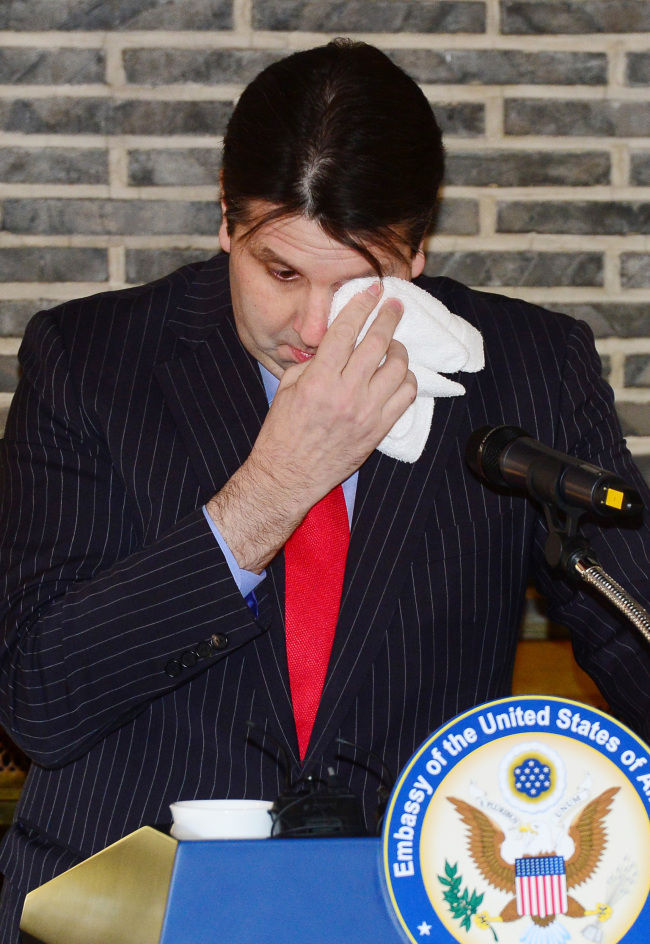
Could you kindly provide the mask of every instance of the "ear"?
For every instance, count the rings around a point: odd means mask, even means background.
[[[420,244],[417,252],[413,258],[411,264],[411,278],[413,279],[421,275],[424,269],[426,260],[424,249],[424,239]]]
[[[231,238],[228,232],[227,225],[227,220],[225,202],[221,200],[222,219],[219,230],[219,240],[221,248],[224,252],[229,253],[231,249]]]

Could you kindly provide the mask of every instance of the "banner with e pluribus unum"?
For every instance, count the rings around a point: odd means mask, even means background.
[[[628,729],[600,711],[563,699],[536,696],[505,699],[479,706],[448,723],[424,742],[400,775],[387,809],[383,832],[383,870],[388,898],[406,939],[412,942],[462,942],[468,944],[564,944],[568,942],[647,944],[650,938],[650,749]]]

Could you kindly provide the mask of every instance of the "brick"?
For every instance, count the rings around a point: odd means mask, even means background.
[[[646,151],[631,151],[630,181],[632,185],[645,186],[650,185],[650,152]]]
[[[16,387],[18,379],[18,363],[16,355],[0,355],[0,392],[5,393],[14,391]]]
[[[603,99],[593,100],[509,99],[504,102],[504,132],[509,135],[556,135],[622,137],[641,137],[650,136],[650,103],[646,102],[607,100]]]
[[[107,253],[102,249],[62,248],[56,247],[4,247],[0,256],[0,282],[63,282],[67,281],[98,282],[104,281],[108,278]]]
[[[11,337],[22,336],[29,321],[37,311],[48,309],[58,305],[58,301],[39,299],[41,300],[0,300],[0,337]]]
[[[519,187],[532,186],[590,186],[610,183],[611,161],[607,152],[564,152],[491,150],[468,152],[447,152],[445,183],[454,185]]]
[[[473,286],[601,286],[603,281],[603,261],[601,253],[585,252],[581,253],[521,252],[468,252],[427,253],[426,274],[434,276],[443,275]]]
[[[139,135],[179,134],[190,135],[220,135],[224,133],[233,108],[232,101],[180,101],[172,102],[140,101],[125,101],[115,104],[114,125],[115,133]]]
[[[215,254],[205,249],[180,249],[176,250],[126,250],[126,277],[128,283],[146,283],[162,277],[186,264],[203,261]]]
[[[497,213],[497,231],[502,232],[521,232],[622,235],[631,233],[650,234],[650,203],[636,203],[609,201],[522,202],[499,203]]]
[[[132,186],[218,185],[221,165],[221,153],[219,149],[203,148],[181,150],[173,149],[149,150],[134,150],[128,153],[128,181]]]
[[[232,29],[232,0],[176,0],[129,0],[128,4],[115,0],[105,0],[99,4],[96,0],[14,0],[0,4],[0,29],[5,30],[174,30]]]
[[[650,85],[650,53],[643,52],[631,53],[627,55],[626,81],[629,86],[646,86]]]
[[[448,84],[489,84],[502,85],[513,84],[596,85],[605,84],[607,80],[607,59],[604,53],[538,52],[522,52],[514,50],[456,50],[440,51],[421,49],[400,50],[389,50],[390,57],[418,82]]]
[[[253,0],[253,29],[270,30],[324,32],[342,33],[359,31],[366,32],[480,33],[485,32],[485,7],[483,2],[447,2],[443,0],[405,0],[398,2],[393,0],[306,0]]]
[[[617,336],[626,338],[650,335],[650,306],[646,303],[592,303],[550,303],[548,307],[585,321],[590,325],[596,337],[606,337]]]
[[[547,0],[543,2],[527,0],[501,0],[501,31],[506,34],[617,33],[625,33],[650,31],[650,7],[647,0],[559,0]]]
[[[4,430],[5,430],[9,407],[0,407],[0,436],[4,434]]]
[[[105,79],[105,59],[103,51],[95,49],[72,49],[0,48],[0,84],[44,84],[48,85],[90,83],[103,83]]]
[[[635,463],[646,481],[650,486],[650,455],[635,455],[634,458]]]
[[[641,288],[650,287],[650,253],[624,253],[621,257],[621,284],[623,288]]]
[[[196,50],[134,49],[124,51],[124,60],[127,82],[142,85],[151,85],[193,82],[208,85],[228,83],[247,84],[260,72],[270,64],[286,56],[286,50],[272,52],[253,49],[202,49]]]
[[[438,123],[444,134],[465,137],[470,137],[483,135],[485,131],[485,110],[483,105],[478,103],[461,103],[453,102],[449,103],[431,102]]]
[[[638,403],[622,401],[618,400],[616,406],[617,412],[621,423],[624,436],[646,436],[650,435],[650,409],[648,403]]]
[[[611,372],[611,357],[608,355],[600,355],[601,365],[601,373],[604,380],[609,381],[610,376]]]
[[[216,235],[220,224],[221,214],[218,201],[208,202],[141,200],[142,201],[87,199],[9,199],[4,202],[4,230],[17,234],[45,234],[49,235],[88,234],[98,235],[137,234],[147,235],[178,234]]]
[[[104,149],[42,148],[0,148],[0,182],[11,183],[31,183],[104,184],[108,183],[108,160],[107,153]]]
[[[107,134],[111,132],[111,117],[114,105],[108,100],[87,98],[79,99],[62,97],[49,99],[28,99],[0,100],[0,130],[7,132],[75,134]]]
[[[446,198],[440,205],[435,226],[435,232],[442,234],[471,235],[479,233],[479,207],[477,201],[471,200]]]
[[[180,134],[223,135],[232,109],[232,103],[219,101],[113,101],[105,99],[61,97],[63,98],[23,100],[0,100],[0,131],[30,133],[83,134],[135,134],[139,135]]]
[[[638,355],[629,355],[626,359],[625,363],[624,380],[626,386],[650,387],[650,354],[642,354]]]

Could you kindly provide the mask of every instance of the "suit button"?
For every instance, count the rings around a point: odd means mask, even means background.
[[[182,672],[183,668],[180,662],[176,660],[170,660],[165,666],[164,670],[167,675],[172,678],[179,676]]]
[[[210,657],[213,651],[211,644],[207,641],[202,641],[196,646],[195,650],[197,655],[199,659],[204,659]]]
[[[226,635],[219,633],[212,635],[211,639],[211,643],[214,650],[220,651],[226,648],[228,644],[228,639]]]
[[[196,664],[198,660],[196,652],[189,650],[184,652],[181,656],[181,664],[187,668],[192,667]]]

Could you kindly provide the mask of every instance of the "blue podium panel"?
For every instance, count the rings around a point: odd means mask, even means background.
[[[400,944],[406,940],[389,910],[382,890],[380,839],[292,839],[179,842],[175,860],[160,944],[307,944]]]

